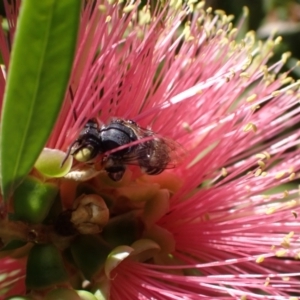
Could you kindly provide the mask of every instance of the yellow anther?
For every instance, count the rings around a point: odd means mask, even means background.
[[[273,91],[272,94],[273,97],[276,97],[282,94],[282,91],[278,90],[277,91]]]
[[[262,168],[261,170],[260,168],[256,170],[254,174],[255,176],[256,177],[260,176],[262,173]]]
[[[124,6],[123,11],[124,13],[128,13],[134,10],[136,6],[137,5],[129,5],[125,7]]]
[[[284,238],[282,242],[281,241],[281,246],[284,248],[290,248],[290,243],[289,238]]]
[[[245,125],[243,129],[244,132],[247,132],[252,131],[256,133],[257,131],[257,126],[253,123],[249,123]]]
[[[275,255],[278,257],[282,257],[286,255],[287,251],[287,250],[282,249],[277,251],[276,251]]]
[[[266,166],[266,164],[261,160],[260,159],[257,163],[261,169],[264,169]]]
[[[260,256],[256,259],[256,263],[262,263],[264,261],[265,257],[264,256]]]
[[[259,153],[255,155],[256,158],[261,159],[265,159],[266,157],[267,156],[263,153]]]
[[[226,169],[227,168],[222,168],[222,176],[225,177],[229,174],[228,173]]]
[[[289,196],[289,191],[287,190],[286,189],[283,193],[283,197],[285,198]]]
[[[246,78],[246,79],[250,78],[250,77],[249,73],[245,72],[241,72],[239,76],[242,78]]]
[[[292,77],[288,77],[284,79],[281,81],[281,84],[286,85],[284,84],[289,84],[295,81],[294,80]]]
[[[291,181],[295,179],[296,175],[295,173],[291,173],[289,176],[289,180]]]
[[[286,63],[289,58],[290,58],[291,54],[291,52],[285,52],[287,53],[283,53],[281,59],[283,63]]]
[[[226,15],[225,11],[224,10],[216,9],[214,12],[215,14],[219,16],[223,16]]]
[[[278,172],[275,176],[276,179],[280,179],[285,176],[286,172],[285,171],[282,171]]]
[[[252,107],[251,105],[251,110],[254,112],[260,108],[260,105],[253,105]]]
[[[247,6],[244,6],[243,9],[243,16],[246,17],[249,15],[249,10]]]
[[[270,159],[271,157],[271,155],[266,151],[263,152],[263,154],[267,157],[265,158]]]
[[[238,29],[236,28],[232,28],[229,33],[229,35],[228,33],[229,38],[233,36],[237,33]]]
[[[299,204],[296,200],[292,199],[294,200],[289,201],[286,203],[289,208],[291,208]]]
[[[274,207],[270,207],[272,208],[268,208],[265,213],[268,215],[273,214],[275,211],[276,213],[276,208]]]
[[[282,42],[282,38],[283,37],[279,36],[275,39],[274,44],[275,42],[275,46],[276,45],[280,44]]]
[[[208,7],[206,11],[208,13],[206,14],[211,14],[213,10],[212,11],[212,7]]]
[[[105,5],[101,5],[101,3],[98,7],[99,11],[102,13],[106,13],[107,9]]]
[[[246,101],[246,102],[250,102],[254,101],[257,97],[257,94],[253,94],[247,98]]]
[[[264,286],[268,286],[270,282],[270,278],[268,277],[267,277],[265,282],[264,285]]]
[[[187,122],[183,122],[182,125],[184,129],[185,130],[189,133],[191,133],[193,131],[189,124]]]

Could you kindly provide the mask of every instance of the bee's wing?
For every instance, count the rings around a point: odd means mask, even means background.
[[[185,148],[179,143],[174,140],[167,138],[163,138],[158,136],[159,141],[160,141],[157,146],[157,156],[162,158],[162,161],[165,160],[165,169],[170,169],[174,168],[180,164],[186,157],[187,156],[187,152]]]
[[[156,133],[149,129],[138,127],[138,135],[145,137],[153,137],[154,144],[156,151],[157,157],[159,157],[161,161],[165,161],[165,169],[169,169],[174,168],[182,162],[187,156],[187,152],[185,148],[181,144],[174,140],[170,138],[164,137]],[[143,150],[138,150],[139,153],[138,156],[144,156]],[[157,143],[154,142],[157,141]]]
[[[124,155],[121,160],[123,164],[133,165],[137,165],[145,167],[157,167],[163,169],[171,169],[176,167],[186,156],[186,152],[182,145],[177,142],[173,140],[161,137],[152,133],[151,138],[144,142],[137,144],[133,151],[127,155]]]

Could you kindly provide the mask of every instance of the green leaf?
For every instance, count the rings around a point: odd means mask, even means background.
[[[41,1],[33,0],[22,1],[9,69],[7,83],[2,114],[1,143],[0,147],[1,181],[2,192],[6,200],[11,195],[13,191],[31,169],[44,146],[50,134],[60,110],[70,75],[75,49],[82,1],[74,0],[45,0]]]
[[[45,219],[49,212],[53,204],[58,193],[58,188],[55,184],[49,183],[44,183],[32,176],[27,176],[22,182],[15,190],[13,200],[14,214],[17,220],[20,220],[31,223],[40,223]]]

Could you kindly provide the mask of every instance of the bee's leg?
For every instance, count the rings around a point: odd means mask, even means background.
[[[104,157],[102,161],[103,166],[107,173],[109,178],[114,181],[120,181],[122,178],[126,170],[126,168],[119,160],[112,156],[107,156],[109,157]]]
[[[61,163],[61,167],[60,165],[61,169],[68,158],[71,154],[72,149],[77,142],[78,144],[78,140],[75,140],[69,147],[68,149],[65,157]]]
[[[115,166],[108,169],[106,168],[107,173],[109,178],[113,180],[114,181],[120,181],[123,177],[124,174],[126,170],[126,167],[122,165],[123,166],[119,165],[121,166]]]

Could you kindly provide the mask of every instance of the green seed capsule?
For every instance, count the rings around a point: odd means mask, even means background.
[[[70,289],[64,288],[59,288],[51,291],[46,295],[44,299],[47,300],[81,300],[81,299],[77,293],[76,291]]]
[[[53,178],[59,178],[65,176],[70,170],[72,166],[73,158],[72,156],[68,156],[67,159],[66,157],[66,153],[62,151],[55,149],[44,148],[42,152],[34,165],[37,170],[46,177]],[[64,163],[62,165],[63,160],[64,162]],[[65,158],[66,160],[64,161]]]
[[[16,190],[13,197],[14,214],[16,219],[32,223],[39,223],[43,221],[47,215],[53,203],[58,192],[58,189],[56,185],[48,183],[43,183],[32,176],[28,176]]]
[[[5,298],[5,300],[33,300],[33,298],[28,296],[11,296],[13,297]]]
[[[34,245],[29,254],[27,263],[26,276],[26,284],[27,288],[32,289],[38,289],[47,287],[58,284],[64,282],[68,279],[68,275],[65,269],[63,261],[61,255],[59,251],[55,246],[51,244],[45,245]]]
[[[87,291],[83,290],[79,290],[77,291],[76,291],[80,297],[81,300],[97,300],[97,298],[91,293]]]

